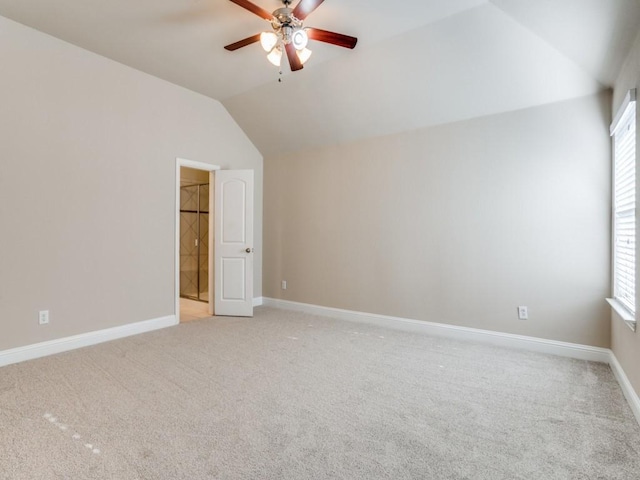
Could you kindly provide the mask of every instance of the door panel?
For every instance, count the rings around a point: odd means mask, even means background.
[[[222,278],[223,282],[222,300],[245,300],[245,282],[244,273],[246,269],[246,260],[243,258],[224,258],[222,261]]]
[[[222,242],[227,245],[247,243],[246,232],[246,212],[245,206],[247,198],[246,183],[244,181],[233,179],[224,183],[224,188],[222,194],[223,211],[222,212]]]
[[[252,170],[220,170],[215,172],[214,204],[215,216],[214,268],[215,314],[231,316],[253,316],[253,237],[254,175]]]

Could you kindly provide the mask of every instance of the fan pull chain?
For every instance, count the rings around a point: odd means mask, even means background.
[[[279,74],[278,83],[282,83],[282,71],[283,70],[279,69]]]

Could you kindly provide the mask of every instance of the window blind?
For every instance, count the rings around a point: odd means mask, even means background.
[[[636,198],[636,119],[635,102],[630,102],[625,111],[614,127],[614,179],[613,211],[614,248],[613,257],[614,298],[626,307],[630,312],[635,314],[635,266],[636,226],[635,214]]]

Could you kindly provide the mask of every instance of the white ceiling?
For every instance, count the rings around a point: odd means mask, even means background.
[[[589,94],[611,85],[640,27],[640,0],[463,0],[326,0],[304,24],[359,37],[355,51],[315,42],[310,47],[315,52],[304,70],[293,74],[285,71],[280,84],[277,69],[268,63],[258,43],[230,53],[223,46],[268,28],[267,22],[226,0],[0,0],[0,14],[29,26],[148,73],[222,101],[255,144],[266,155],[322,146],[537,105]],[[280,6],[279,0],[253,0],[269,12]]]

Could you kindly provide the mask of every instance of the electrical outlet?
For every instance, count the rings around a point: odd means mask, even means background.
[[[287,282],[286,280],[282,280],[281,285],[282,290],[286,290],[287,288]]]
[[[44,325],[49,323],[49,311],[47,310],[42,310],[44,311],[39,311],[39,317],[38,315],[40,325]]]
[[[518,306],[517,310],[518,312],[518,318],[521,320],[527,320],[528,318],[528,308],[525,306]]]

